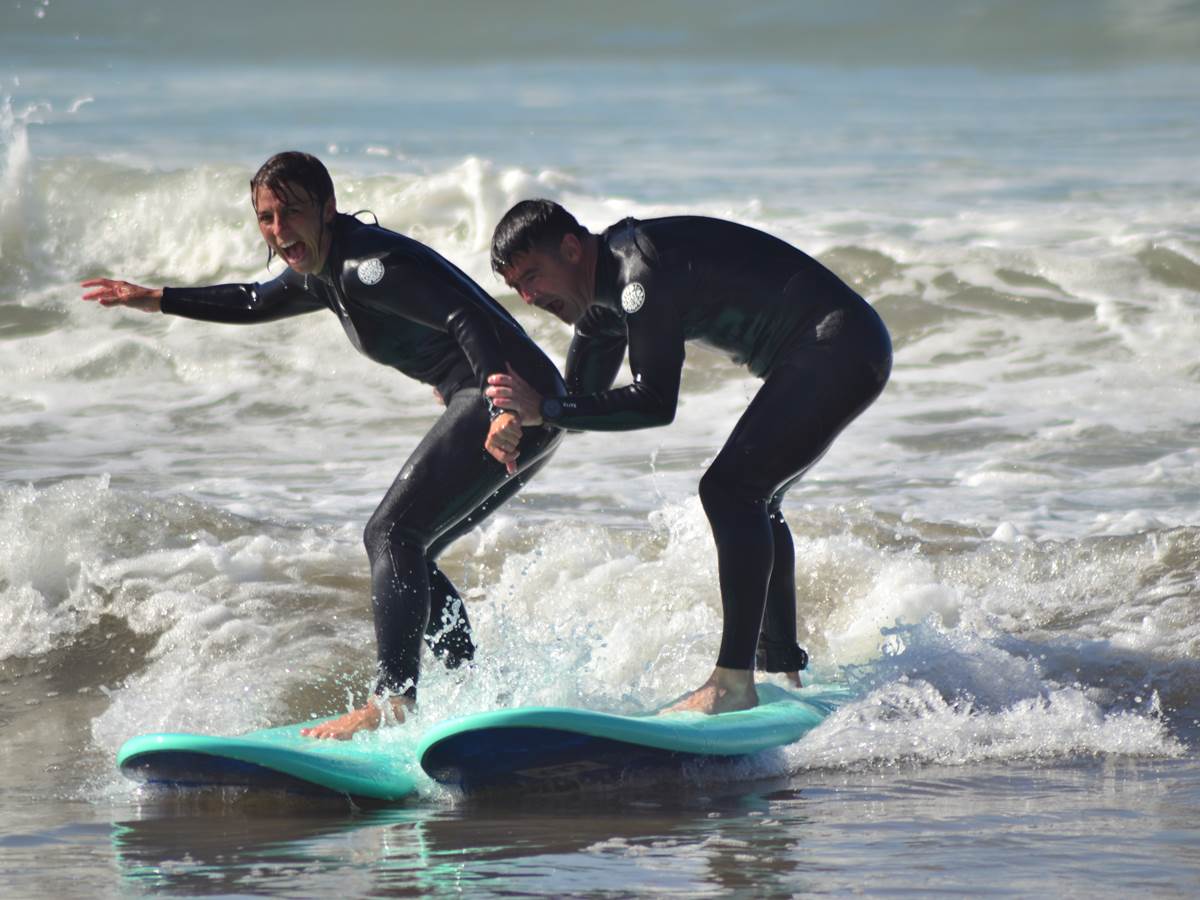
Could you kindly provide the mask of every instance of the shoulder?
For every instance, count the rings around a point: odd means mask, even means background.
[[[338,237],[340,256],[340,274],[343,282],[348,287],[362,286],[371,287],[383,281],[388,272],[402,268],[433,253],[417,241],[373,223],[362,222],[350,216],[339,216]]]
[[[625,316],[632,317],[646,306],[647,301],[658,294],[669,277],[670,266],[661,252],[656,236],[658,220],[640,220],[628,218],[617,223],[604,232],[604,238],[617,265],[616,284],[616,297]]]
[[[602,235],[603,239],[623,270],[645,268],[650,268],[658,261],[659,253],[653,238],[653,226],[656,220],[643,221],[628,217],[608,228]]]

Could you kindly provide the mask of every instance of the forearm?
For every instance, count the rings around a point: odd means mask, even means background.
[[[161,309],[163,313],[204,321],[237,324],[250,324],[272,321],[309,312],[319,307],[312,299],[289,295],[294,293],[274,282],[263,284],[225,284],[212,286],[179,288],[165,287],[161,292]]]
[[[677,391],[663,392],[657,391],[642,382],[620,388],[587,395],[545,399],[541,405],[542,417],[545,422],[570,430],[591,431],[627,431],[666,425],[673,421],[677,404]]]
[[[568,351],[564,379],[569,395],[585,395],[608,390],[612,387],[625,356],[626,342],[622,336],[585,341],[575,340]]]

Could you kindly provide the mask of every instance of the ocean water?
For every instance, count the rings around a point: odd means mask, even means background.
[[[588,894],[753,895],[830,894],[1193,895],[1200,886],[1200,224],[1200,13],[1194,3],[858,3],[849,8],[763,2],[355,4],[349,11],[314,4],[4,1],[0,4],[0,843],[0,874],[9,896]],[[379,812],[232,794],[165,795],[123,781],[112,758],[126,737],[154,730],[238,732],[341,710],[369,684],[374,655],[361,528],[409,451],[439,414],[429,389],[357,356],[329,315],[242,329],[97,308],[79,301],[78,281],[100,275],[179,285],[269,277],[245,187],[260,161],[287,147],[314,151],[330,164],[342,205],[435,246],[501,300],[560,363],[570,333],[527,310],[487,269],[490,229],[512,202],[535,194],[561,200],[595,231],[624,216],[691,212],[732,218],[773,232],[818,257],[873,302],[893,333],[897,362],[889,389],[789,496],[784,509],[796,541],[800,631],[817,680],[855,684],[860,696],[797,746],[641,793],[470,803],[425,781],[409,804]],[[520,498],[446,552],[443,567],[466,594],[482,653],[470,677],[427,666],[414,733],[446,716],[521,702],[646,712],[698,683],[710,669],[721,627],[714,558],[695,486],[757,385],[730,362],[691,348],[675,424],[622,436],[574,435]]]

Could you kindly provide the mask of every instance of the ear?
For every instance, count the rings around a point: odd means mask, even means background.
[[[323,219],[326,224],[332,222],[336,214],[336,199],[331,195],[327,200],[323,212]]]
[[[569,233],[564,235],[560,243],[559,252],[560,258],[573,265],[577,264],[582,259],[583,253],[582,245],[578,237],[575,234]]]

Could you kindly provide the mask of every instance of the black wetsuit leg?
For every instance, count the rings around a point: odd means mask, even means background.
[[[525,485],[552,457],[552,448],[533,462],[521,468],[516,475],[508,479],[470,515],[437,539],[427,551],[430,585],[430,614],[425,633],[425,642],[435,656],[451,670],[474,658],[475,647],[471,637],[470,624],[465,605],[454,585],[438,566],[436,561],[444,549],[475,527]]]
[[[756,656],[756,669],[771,672],[790,672],[805,669],[808,655],[796,645],[797,627],[795,581],[795,554],[791,532],[780,508],[784,494],[781,490],[772,498],[767,507],[773,542],[773,561],[767,591],[765,607]]]
[[[716,541],[724,621],[718,666],[736,669],[752,669],[761,629],[766,643],[795,652],[795,615],[794,547],[780,508],[784,492],[821,458],[838,434],[881,393],[891,369],[891,347],[887,332],[877,315],[864,303],[861,309],[833,313],[841,318],[820,328],[781,355],[700,483],[700,496]],[[769,600],[770,612],[763,618]]]
[[[482,446],[490,424],[487,406],[478,389],[465,388],[453,393],[442,416],[414,450],[368,523],[364,535],[372,576],[372,598],[379,657],[380,677],[378,690],[415,696],[421,643],[435,607],[435,646],[440,643],[460,660],[473,654],[465,615],[462,626],[445,629],[442,619],[463,606],[457,591],[434,562],[437,553],[453,539],[476,525],[517,490],[547,460],[563,433],[553,428],[527,428],[521,441],[520,473],[509,479],[504,466],[486,453]]]

